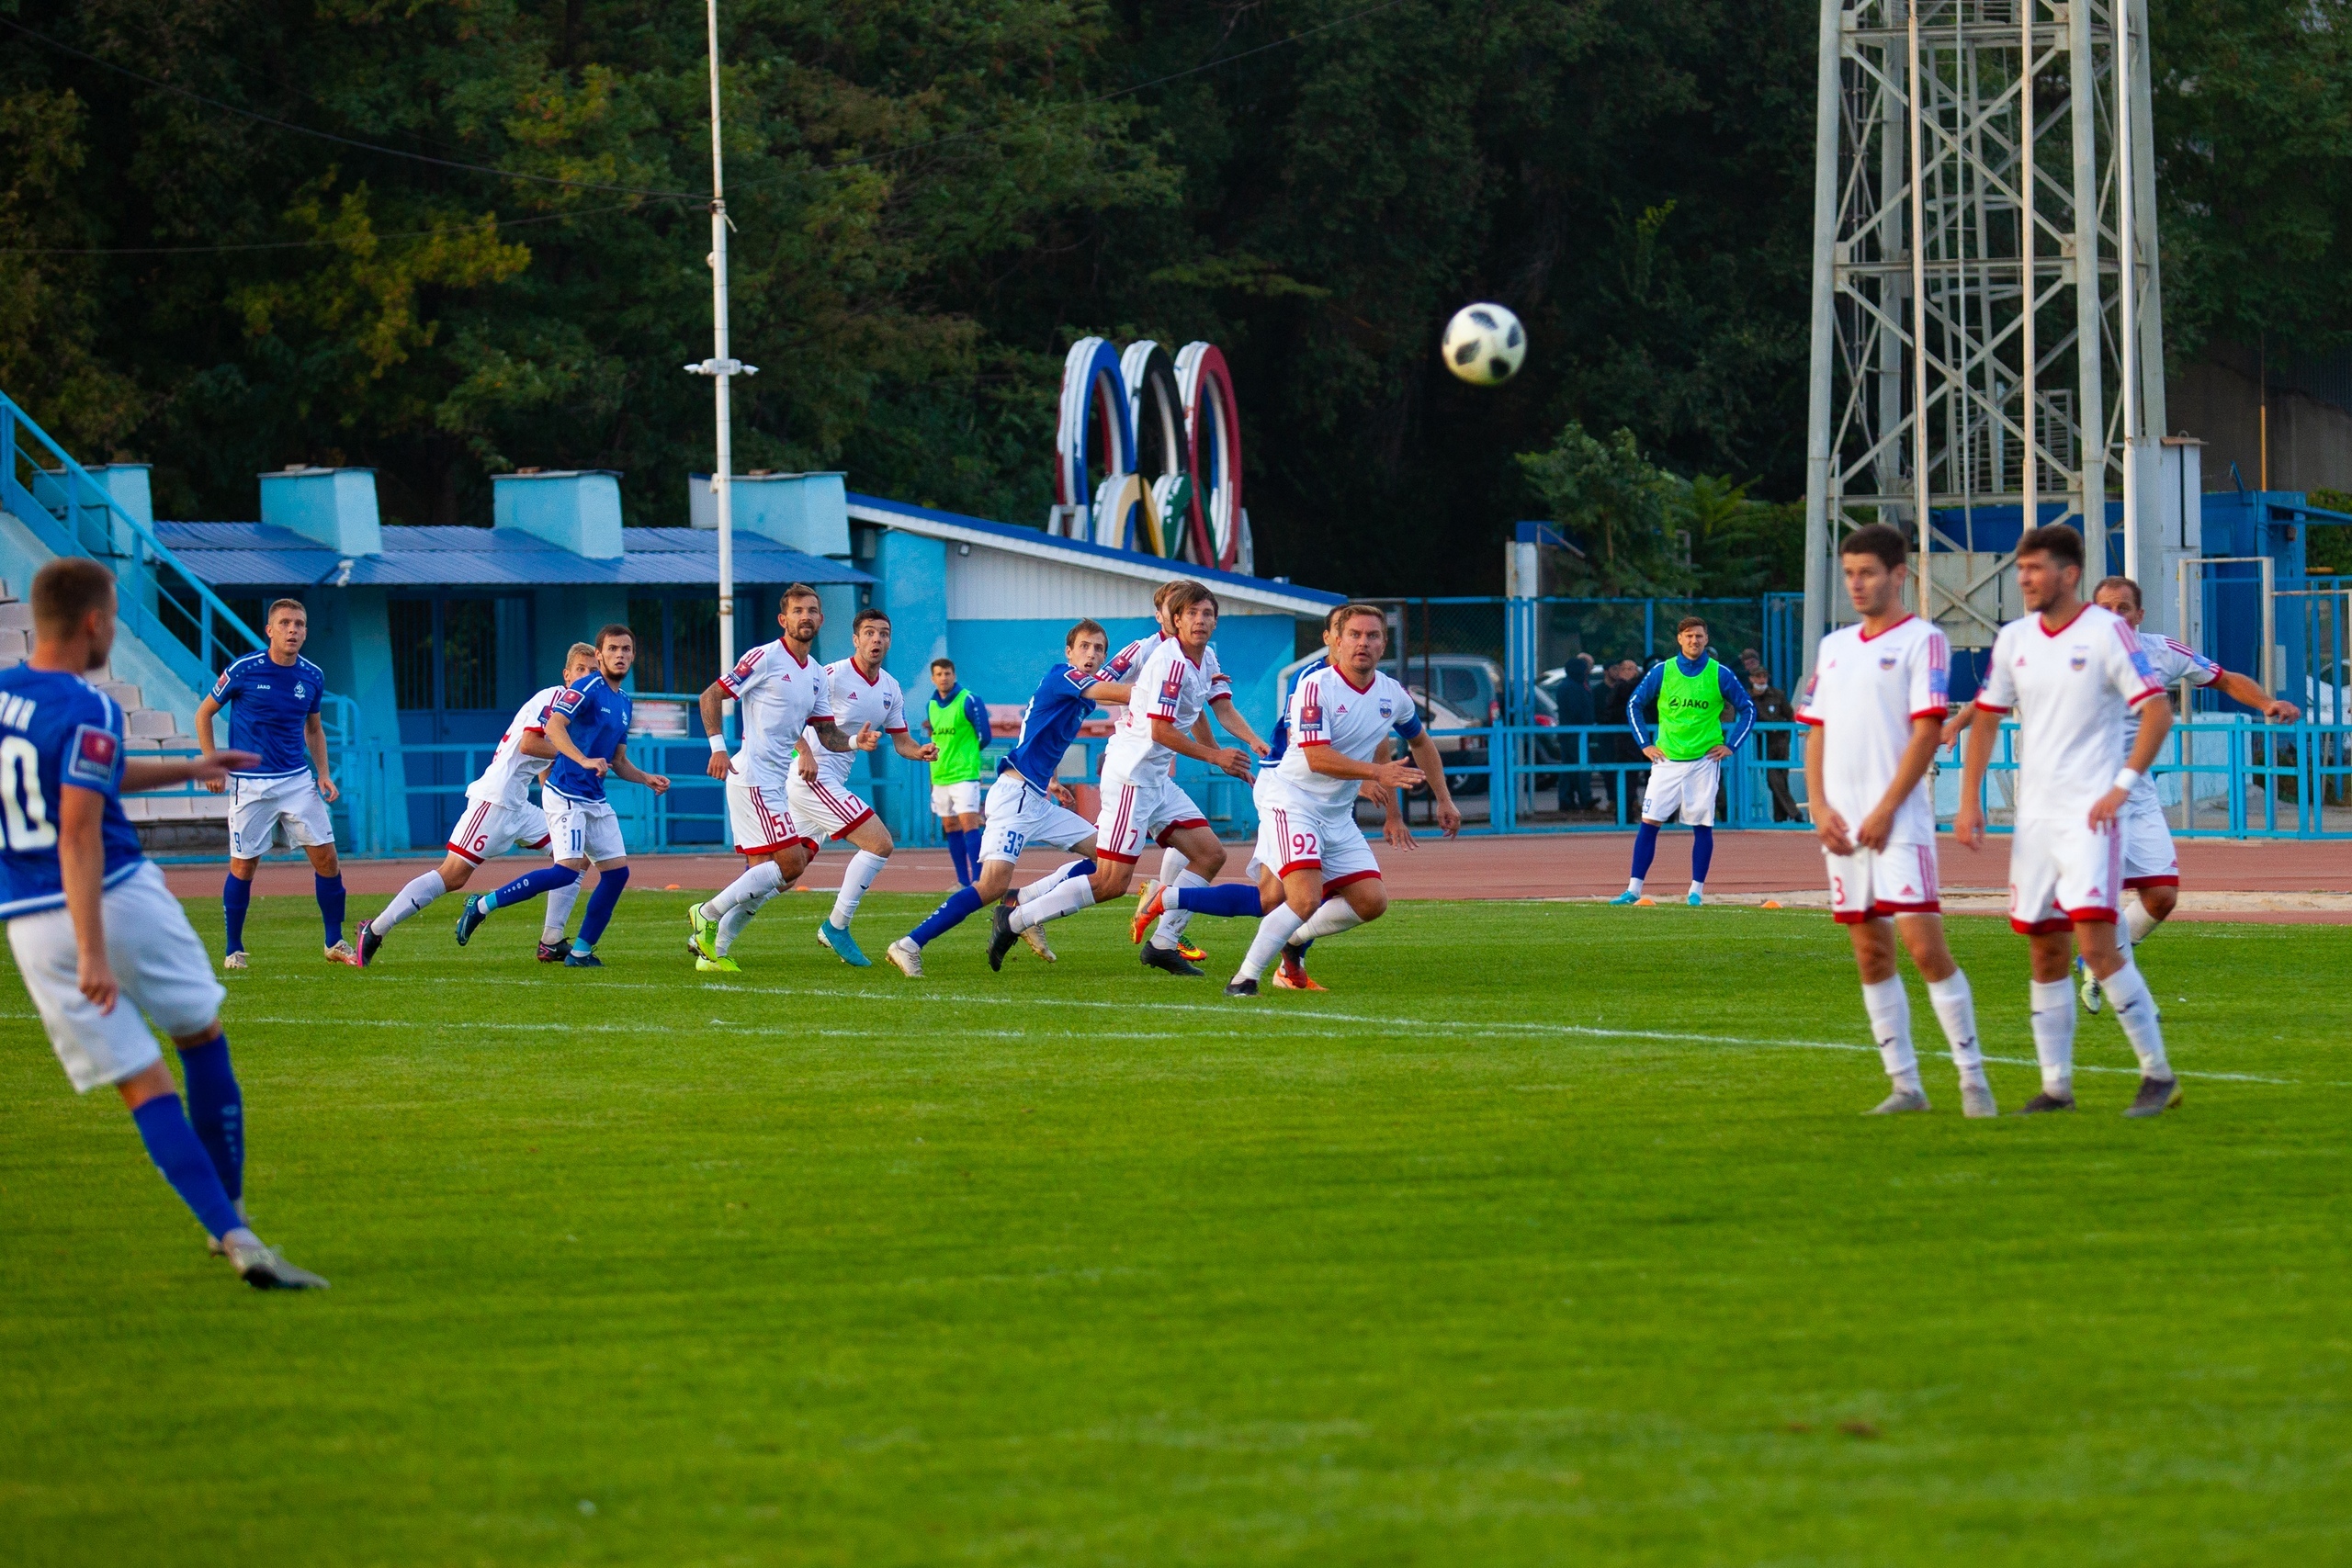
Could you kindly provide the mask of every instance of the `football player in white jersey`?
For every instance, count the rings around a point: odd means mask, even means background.
[[[1902,595],[1907,574],[1904,536],[1891,525],[1871,525],[1850,533],[1840,545],[1846,590],[1860,621],[1826,635],[1794,716],[1812,729],[1804,752],[1807,795],[1827,864],[1833,919],[1849,929],[1866,1010],[1892,1089],[1872,1114],[1928,1111],[1912,1039],[1909,998],[1897,971],[1897,937],[1923,978],[1958,1069],[1964,1113],[1974,1118],[1998,1114],[1981,1055],[1968,980],[1950,953],[1940,919],[1933,804],[1927,775],[1941,743],[1940,726],[1948,706],[1950,653],[1944,633],[1904,609]]]
[[[482,862],[517,847],[545,849],[550,840],[543,809],[529,799],[530,787],[545,774],[551,761],[525,753],[521,748],[526,733],[544,733],[545,714],[555,694],[596,666],[595,648],[577,642],[569,649],[562,683],[536,692],[514,714],[482,774],[467,787],[465,809],[450,835],[442,865],[410,881],[379,913],[359,923],[355,964],[364,968],[371,962],[390,931],[447,892],[463,888]],[[580,893],[577,883],[548,892],[537,954],[541,962],[560,963],[565,953],[563,937],[570,912]]]
[[[1191,874],[1206,886],[1222,867],[1225,852],[1203,814],[1170,777],[1175,757],[1201,760],[1246,783],[1250,778],[1250,751],[1202,742],[1191,732],[1212,699],[1210,642],[1218,616],[1217,600],[1204,585],[1185,581],[1164,600],[1177,636],[1158,645],[1132,675],[1133,694],[1105,750],[1092,876],[1067,876],[1049,892],[1014,908],[998,905],[989,953],[993,969],[1024,931],[1125,893],[1145,840],[1155,839],[1185,850]],[[1142,953],[1144,964],[1178,975],[1197,976],[1202,972],[1157,934]],[[1258,749],[1263,748],[1236,715],[1228,721]]]
[[[2121,617],[2079,598],[2085,555],[2080,534],[2056,524],[2026,531],[2014,557],[2020,595],[2030,614],[2002,627],[1995,642],[1968,738],[1954,837],[1973,851],[1986,840],[1982,788],[2004,713],[2017,712],[2020,728],[2010,880],[2010,923],[2030,940],[2031,1024],[2043,1087],[2022,1113],[2072,1110],[2075,999],[2069,981],[2070,930],[2089,969],[2098,979],[2141,1065],[2141,1082],[2127,1116],[2155,1116],[2178,1101],[2179,1088],[2167,1060],[2154,998],[2114,931],[2121,899],[2123,849],[2119,816],[2158,754],[2171,725],[2170,705],[2133,630]],[[2120,771],[2127,705],[2141,711],[2138,735]]]
[[[1257,783],[1261,814],[1255,862],[1278,876],[1285,899],[1262,916],[1248,954],[1227,990],[1228,997],[1255,997],[1260,978],[1288,945],[1309,943],[1380,917],[1388,906],[1380,868],[1354,817],[1355,801],[1367,782],[1392,791],[1427,784],[1433,794],[1438,825],[1451,838],[1462,820],[1445,782],[1442,761],[1407,689],[1377,668],[1385,647],[1386,615],[1378,606],[1351,604],[1334,610],[1328,624],[1330,663],[1304,674],[1291,695],[1288,716],[1290,744],[1279,764]],[[1207,913],[1253,913],[1261,899],[1258,886],[1238,883],[1224,887],[1169,889],[1160,896]],[[1414,762],[1379,760],[1391,733],[1405,739]]]
[[[2143,778],[2121,815],[2124,849],[2124,887],[2139,895],[2119,931],[2120,944],[2135,949],[2172,913],[2177,903],[2178,863],[2154,782]],[[2142,647],[2156,674],[2168,690],[2181,683],[2211,688],[2275,722],[2294,723],[2301,716],[2297,704],[2272,696],[2248,677],[2231,672],[2169,637],[2141,637]],[[2102,580],[2094,590],[2093,602],[2122,617],[2137,633],[2144,610],[2138,583],[2127,577],[2113,576]],[[2088,1011],[2098,1012],[2105,1000],[2099,981],[2077,960],[2082,999]]]
[[[747,868],[718,895],[688,908],[689,946],[699,972],[741,972],[729,953],[752,916],[800,875],[819,847],[793,815],[788,785],[801,735],[808,733],[828,751],[846,751],[854,744],[834,719],[828,669],[813,660],[813,648],[823,623],[822,603],[814,588],[796,582],[779,597],[778,638],[752,649],[699,695],[699,708],[712,752],[706,772],[724,782],[732,839]],[[729,756],[723,728],[724,705],[730,697],[740,703],[741,753]]]
[[[830,914],[817,928],[818,940],[852,967],[871,966],[848,931],[859,904],[894,849],[893,838],[870,806],[848,787],[854,752],[876,750],[882,734],[888,733],[899,756],[927,762],[937,756],[936,746],[912,739],[906,716],[903,693],[896,678],[882,667],[891,643],[891,622],[883,611],[868,606],[853,618],[853,655],[826,665],[832,720],[850,736],[848,747],[819,746],[813,730],[807,731],[786,784],[793,818],[810,840],[847,840],[855,850]]]

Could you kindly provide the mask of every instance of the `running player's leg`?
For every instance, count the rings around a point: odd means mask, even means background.
[[[1095,831],[1094,870],[1091,875],[1064,875],[1046,894],[1013,906],[998,905],[989,953],[992,968],[1001,968],[1002,957],[1022,932],[1125,893],[1144,841],[1144,826],[1158,803],[1150,780],[1129,780],[1105,789]]]
[[[314,896],[321,914],[325,938],[325,955],[332,961],[351,963],[356,960],[343,934],[346,906],[346,891],[340,871],[336,850],[330,836],[324,842],[303,845],[314,873]],[[317,807],[322,819],[324,815],[323,802]]]
[[[846,832],[846,839],[857,850],[844,872],[842,882],[820,936],[846,960],[857,951],[849,931],[862,899],[886,864],[896,845],[887,827],[871,812]]]
[[[771,884],[744,896],[715,920],[715,931],[709,933],[717,967],[730,968],[729,955],[736,941],[753,918],[767,903],[796,884],[818,852],[816,843],[801,837],[763,859],[775,874]]]
[[[1187,796],[1171,786],[1164,794],[1181,805],[1179,817],[1159,834],[1170,852],[1182,852],[1186,862],[1154,897],[1163,911],[1154,917],[1156,928],[1139,911],[1135,923],[1135,940],[1142,941],[1145,931],[1151,928],[1150,945],[1166,953],[1178,950],[1191,913],[1204,911],[1254,915],[1259,912],[1256,888],[1239,884],[1224,890],[1230,911],[1218,908],[1216,900],[1206,897],[1219,891],[1212,886],[1227,858],[1227,852],[1204,818],[1198,818]],[[1182,896],[1191,893],[1193,902],[1170,902],[1170,895]]]
[[[589,802],[570,800],[550,791],[546,816],[553,864],[534,870],[485,895],[470,897],[464,901],[456,926],[456,940],[463,946],[481,923],[498,908],[509,908],[558,888],[575,886],[591,862]]]

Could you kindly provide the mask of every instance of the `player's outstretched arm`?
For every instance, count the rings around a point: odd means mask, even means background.
[[[1126,705],[1131,701],[1133,691],[1132,683],[1114,681],[1097,682],[1087,689],[1087,694],[1098,702],[1108,705]]]
[[[1241,715],[1230,695],[1220,695],[1211,700],[1210,707],[1227,734],[1239,740],[1256,755],[1261,757],[1269,755],[1270,748],[1257,734]]]
[[[893,746],[898,754],[908,759],[929,761],[937,760],[937,748],[935,743],[917,743],[907,730],[892,732]]]
[[[550,706],[547,718],[545,736],[555,755],[569,759],[585,770],[601,776],[608,772],[610,765],[605,759],[589,757],[581,751],[569,735],[569,722],[565,716]]]
[[[858,749],[858,738],[854,738],[842,731],[836,719],[829,716],[810,719],[807,728],[820,744],[829,750],[842,752]],[[872,750],[872,742],[868,741],[863,749]]]
[[[322,799],[331,804],[339,799],[340,790],[331,776],[322,720],[320,715],[314,713],[306,716],[304,732],[306,748],[312,761],[318,788]]]
[[[613,776],[649,787],[657,796],[668,791],[671,782],[666,775],[649,773],[636,766],[628,758],[625,742],[616,747],[610,771]]]
[[[225,779],[234,770],[258,765],[259,756],[243,751],[221,751],[187,760],[138,759],[125,761],[119,792],[128,794],[166,788],[191,782],[209,784]]]
[[[2225,695],[2262,714],[2267,721],[2281,723],[2293,723],[2301,718],[2301,709],[2295,703],[2271,695],[2250,678],[2223,670],[2209,683]]]
[[[1249,755],[1236,748],[1218,748],[1211,742],[1180,730],[1169,720],[1154,716],[1150,721],[1153,742],[1183,756],[1208,762],[1233,777],[1248,782],[1252,776]],[[1205,729],[1204,721],[1196,724],[1195,729]]]
[[[1424,728],[1408,741],[1408,749],[1419,770],[1425,777],[1432,795],[1438,824],[1445,836],[1451,838],[1457,835],[1462,820],[1460,812],[1452,795],[1435,742]]]
[[[103,829],[106,796],[102,792],[68,784],[61,789],[58,852],[61,881],[75,937],[79,990],[101,1013],[111,1013],[119,991],[108,964],[103,909],[104,859]]]

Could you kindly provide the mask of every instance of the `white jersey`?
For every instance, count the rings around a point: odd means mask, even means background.
[[[1327,745],[1353,761],[1370,762],[1382,741],[1399,728],[1409,738],[1419,730],[1414,700],[1407,688],[1376,669],[1364,687],[1356,687],[1340,670],[1327,666],[1305,674],[1292,694],[1288,710],[1291,744],[1268,777],[1265,797],[1271,804],[1331,809],[1351,807],[1363,781],[1314,773],[1309,765],[1308,749]]]
[[[507,807],[526,804],[532,784],[543,777],[553,759],[527,756],[519,750],[525,734],[543,734],[547,711],[555,695],[566,688],[557,684],[537,692],[515,712],[483,773],[466,790],[467,799]]]
[[[2224,673],[2219,665],[2169,637],[2156,636],[2141,639],[2141,647],[2160,682],[2168,689],[2183,682],[2195,686],[2211,685]],[[2152,777],[2143,776],[2134,787],[2133,794],[2144,803],[2156,802],[2156,786]],[[2134,726],[2126,735],[2124,755],[2119,759],[2119,767],[2128,759],[2130,746],[2136,741],[2136,709]]]
[[[868,725],[893,736],[908,732],[903,694],[899,682],[886,669],[878,669],[871,681],[857,669],[854,656],[837,660],[823,667],[831,689],[831,713],[844,734],[854,737]],[[846,786],[856,754],[854,750],[834,751],[823,748],[811,732],[805,732],[804,742],[815,750],[819,781],[836,791]]]
[[[779,638],[749,649],[718,682],[739,701],[742,744],[733,764],[735,773],[755,788],[781,795],[787,785],[795,747],[803,728],[814,718],[829,716],[832,711],[826,667],[796,655]]]
[[[2020,728],[2016,814],[2018,820],[2072,820],[2109,790],[2123,754],[2127,710],[2164,692],[2149,657],[2127,622],[2102,607],[2087,604],[2065,625],[2052,631],[2037,613],[2003,626],[1994,646],[1977,706],[1998,713],[2018,712]]]
[[[1815,668],[1795,711],[1795,718],[1821,732],[1825,795],[1851,830],[1877,807],[1894,783],[1917,718],[1943,716],[1949,708],[1950,648],[1944,632],[1911,615],[1871,637],[1856,624],[1828,633],[1819,646]],[[1891,837],[1908,844],[1932,844],[1936,831],[1931,789],[1924,774],[1896,811]]]
[[[1102,773],[1104,787],[1156,771],[1163,775],[1171,770],[1177,754],[1152,739],[1151,720],[1163,719],[1180,731],[1189,732],[1211,699],[1213,653],[1204,649],[1202,663],[1193,663],[1175,639],[1162,639],[1129,676],[1133,692],[1106,747]]]
[[[1142,665],[1158,649],[1172,640],[1162,633],[1155,631],[1124,647],[1102,666],[1102,680],[1123,683],[1132,682]],[[1231,695],[1231,682],[1219,665],[1215,643],[1210,643],[1204,652],[1203,665],[1208,674],[1210,701]]]

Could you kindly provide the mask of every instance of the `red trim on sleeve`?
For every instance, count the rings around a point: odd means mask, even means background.
[[[1816,728],[1826,728],[1826,721],[1809,714],[1801,712],[1793,716],[1796,722]]]
[[[2147,699],[2165,695],[2165,688],[2157,686],[2143,690],[2127,700],[2127,705],[2135,707]]]
[[[1328,739],[1314,739],[1299,738],[1295,743],[1303,748],[1319,746],[1326,746],[1331,743]]]
[[[1989,704],[1980,697],[1973,700],[1973,705],[1984,711],[2004,714],[2013,711],[2010,707]]]
[[[1947,705],[1916,710],[1909,716],[1914,720],[1927,716],[1935,716],[1939,717],[1947,716],[1951,712]]]
[[[904,725],[893,728],[886,728],[886,733],[896,735],[909,733],[909,728]]]

